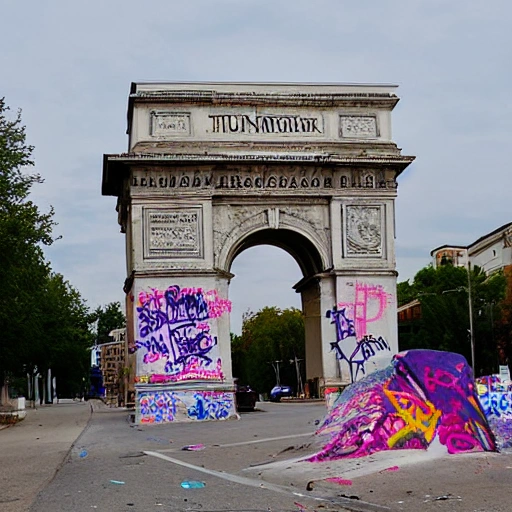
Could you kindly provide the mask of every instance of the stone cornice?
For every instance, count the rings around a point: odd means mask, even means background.
[[[376,92],[319,93],[315,92],[310,93],[288,92],[222,92],[213,90],[145,90],[134,92],[129,96],[130,107],[134,102],[161,103],[166,103],[186,105],[190,104],[194,105],[201,104],[221,106],[279,106],[302,107],[375,107],[393,109],[400,99],[394,93]]]
[[[351,166],[360,167],[368,166],[377,167],[386,167],[394,170],[397,177],[415,158],[411,156],[391,155],[372,156],[374,155],[346,156],[338,154],[314,152],[300,153],[287,153],[283,152],[269,153],[257,152],[259,153],[215,153],[211,154],[205,153],[175,153],[171,154],[143,153],[104,154],[102,189],[102,195],[119,195],[122,181],[131,166],[141,165],[154,165],[175,163],[185,165],[191,165],[198,163],[227,164],[231,163],[260,164],[288,164],[317,165]]]
[[[352,165],[374,165],[379,164],[403,166],[403,169],[416,158],[412,156],[390,155],[374,156],[370,155],[356,156],[344,156],[328,153],[293,153],[277,152],[272,154],[264,153],[206,153],[202,154],[194,153],[128,153],[104,155],[105,163],[116,162],[127,164],[138,164],[142,162],[156,163],[173,161],[186,163],[201,162],[228,162],[267,163],[328,163]]]

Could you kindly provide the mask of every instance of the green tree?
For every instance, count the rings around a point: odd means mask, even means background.
[[[500,306],[501,313],[497,319],[497,327],[495,335],[498,348],[499,364],[504,365],[512,365],[512,264],[504,269],[504,273],[506,281],[506,285],[505,296]],[[493,314],[493,318],[495,318],[495,313],[494,308],[491,308],[491,314]]]
[[[90,364],[90,348],[93,343],[93,336],[90,311],[85,301],[77,290],[60,274],[52,273],[49,277],[45,294],[46,298],[43,311],[43,328],[42,337],[46,356],[39,363],[38,368],[44,369],[51,368],[53,374],[57,379],[57,389],[60,396],[73,396],[84,391],[84,383],[88,380]]]
[[[39,373],[46,378],[48,368],[57,377],[59,390],[80,390],[88,366],[89,356],[87,349],[92,343],[89,310],[79,293],[60,274],[52,273],[50,265],[45,259],[42,246],[53,243],[52,230],[54,225],[52,208],[46,213],[41,213],[38,207],[30,198],[32,186],[43,182],[40,175],[27,173],[27,169],[34,166],[32,158],[33,147],[27,144],[25,129],[21,121],[21,112],[11,115],[4,99],[0,99],[0,248],[0,282],[2,286],[0,303],[0,386],[8,378],[11,385],[15,380]]]
[[[39,174],[28,174],[24,170],[35,165],[31,158],[33,147],[26,143],[25,128],[22,124],[20,110],[12,117],[3,97],[0,102],[0,248],[0,282],[2,286],[0,297],[0,377],[1,384],[8,375],[19,373],[27,355],[39,342],[38,338],[40,317],[36,314],[37,301],[42,299],[37,287],[42,286],[49,271],[40,246],[52,244],[53,208],[47,213],[42,213],[29,197],[32,185],[43,182]]]
[[[93,320],[97,322],[97,328],[96,343],[99,344],[107,343],[113,341],[109,334],[112,330],[126,327],[126,319],[119,302],[112,302],[104,306],[100,306],[93,312]]]
[[[295,357],[304,360],[305,354],[305,344],[304,323],[301,311],[294,308],[282,310],[276,307],[265,307],[257,313],[250,313],[245,316],[243,323],[241,336],[232,335],[232,347],[234,376],[239,378],[241,383],[250,385],[260,393],[269,392],[276,382],[276,376],[271,362],[280,361],[280,369],[281,383],[296,387],[296,373],[295,366],[290,363]],[[302,379],[304,382],[304,361],[302,361]]]
[[[411,323],[407,330],[404,325],[399,325],[399,346],[401,350],[420,348],[457,352],[465,356],[471,364],[471,346],[469,336],[469,316],[468,271],[463,267],[456,267],[447,262],[435,269],[431,266],[423,268],[416,274],[412,283],[408,281],[398,284],[397,288],[398,302],[399,306],[416,299],[421,303],[421,318]],[[478,267],[473,267],[470,274],[473,312],[473,330],[475,341],[475,371],[477,375],[495,371],[497,359],[496,344],[494,340],[495,324],[499,317],[499,304],[504,297],[505,279],[501,271],[488,276]]]

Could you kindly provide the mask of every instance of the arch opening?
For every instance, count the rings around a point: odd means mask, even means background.
[[[249,248],[261,245],[271,245],[282,249],[292,256],[299,266],[304,278],[310,277],[324,270],[323,266],[322,258],[318,250],[310,240],[303,235],[295,231],[288,229],[264,229],[252,233],[243,238],[233,247],[228,263],[228,270],[231,271],[231,267],[235,258],[245,250]]]
[[[256,382],[266,382],[262,389],[257,389],[258,393],[268,395],[271,389],[269,384],[270,372],[273,384],[289,385],[294,396],[318,397],[318,379],[313,378],[318,375],[321,363],[320,308],[320,290],[314,276],[324,270],[321,254],[315,245],[303,235],[288,229],[264,229],[249,234],[235,244],[230,252],[229,271],[233,273],[235,279],[239,277],[250,282],[250,288],[254,289],[255,275],[262,275],[264,287],[260,287],[254,301],[250,301],[242,290],[234,288],[230,282],[229,293],[233,306],[231,318],[231,343],[240,343],[250,335],[242,330],[243,314],[250,311],[256,323],[265,318],[276,320],[275,315],[285,311],[284,315],[278,321],[283,329],[293,333],[295,319],[293,309],[299,309],[300,315],[301,333],[290,334],[293,340],[276,340],[280,349],[274,354],[267,354],[280,363],[271,365],[265,360],[265,367],[261,371],[263,378],[247,382],[247,373],[241,369],[241,358],[254,356],[241,354],[236,347],[232,346],[232,370],[234,378],[241,378],[240,383],[258,388]],[[244,254],[249,256],[251,271],[242,268],[242,274],[238,274],[236,262]],[[300,300],[294,299],[293,295],[287,296],[284,288],[288,284],[292,294],[300,293]],[[292,259],[297,265],[295,275],[290,269]],[[251,257],[252,250],[257,250],[257,258]],[[244,303],[244,307],[237,306],[239,301]]]

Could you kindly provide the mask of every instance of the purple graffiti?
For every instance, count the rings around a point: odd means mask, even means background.
[[[328,310],[325,317],[333,319],[330,322],[335,324],[336,331],[336,335],[337,343],[349,337],[355,337],[356,333],[353,319],[348,318],[347,313],[347,308],[345,307],[339,309],[335,306],[332,310]]]
[[[365,456],[377,451],[393,449],[427,449],[436,436],[450,454],[472,451],[496,451],[496,442],[476,395],[471,369],[463,357],[453,353],[424,350],[410,350],[396,355],[386,369],[375,372],[347,387],[334,403],[317,434],[321,439],[328,438],[322,449],[308,460],[316,461]]]
[[[144,364],[152,364],[164,359],[163,375],[179,375],[186,379],[187,369],[193,368],[196,374],[202,373],[197,369],[211,366],[218,366],[218,360],[214,362],[210,354],[217,343],[217,337],[212,335],[209,321],[217,318],[231,310],[231,304],[228,300],[219,298],[216,290],[204,291],[200,288],[186,288],[182,289],[178,286],[172,286],[164,291],[153,289],[149,292],[140,292],[137,308],[139,337],[135,343],[136,349],[145,349],[143,360]],[[216,378],[222,378],[221,374]]]
[[[364,375],[366,373],[365,366],[367,361],[376,355],[376,353],[385,350],[392,350],[385,339],[381,337],[375,338],[371,335],[364,335],[362,339],[358,341],[354,350],[348,356],[344,351],[341,345],[342,341],[350,337],[357,337],[353,320],[347,317],[347,311],[346,307],[338,310],[335,306],[332,310],[327,311],[326,317],[331,319],[331,323],[335,324],[336,334],[336,341],[331,343],[331,350],[335,350],[336,358],[340,361],[346,361],[349,367],[351,382],[355,381],[360,373]]]

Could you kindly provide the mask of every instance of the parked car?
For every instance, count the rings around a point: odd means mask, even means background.
[[[250,386],[243,386],[237,385],[236,392],[236,405],[238,411],[253,411],[258,400],[258,393],[250,388]]]
[[[270,395],[270,401],[274,402],[278,402],[284,397],[292,397],[294,396],[292,388],[289,386],[283,385],[279,385],[281,386],[276,386],[271,390]]]

